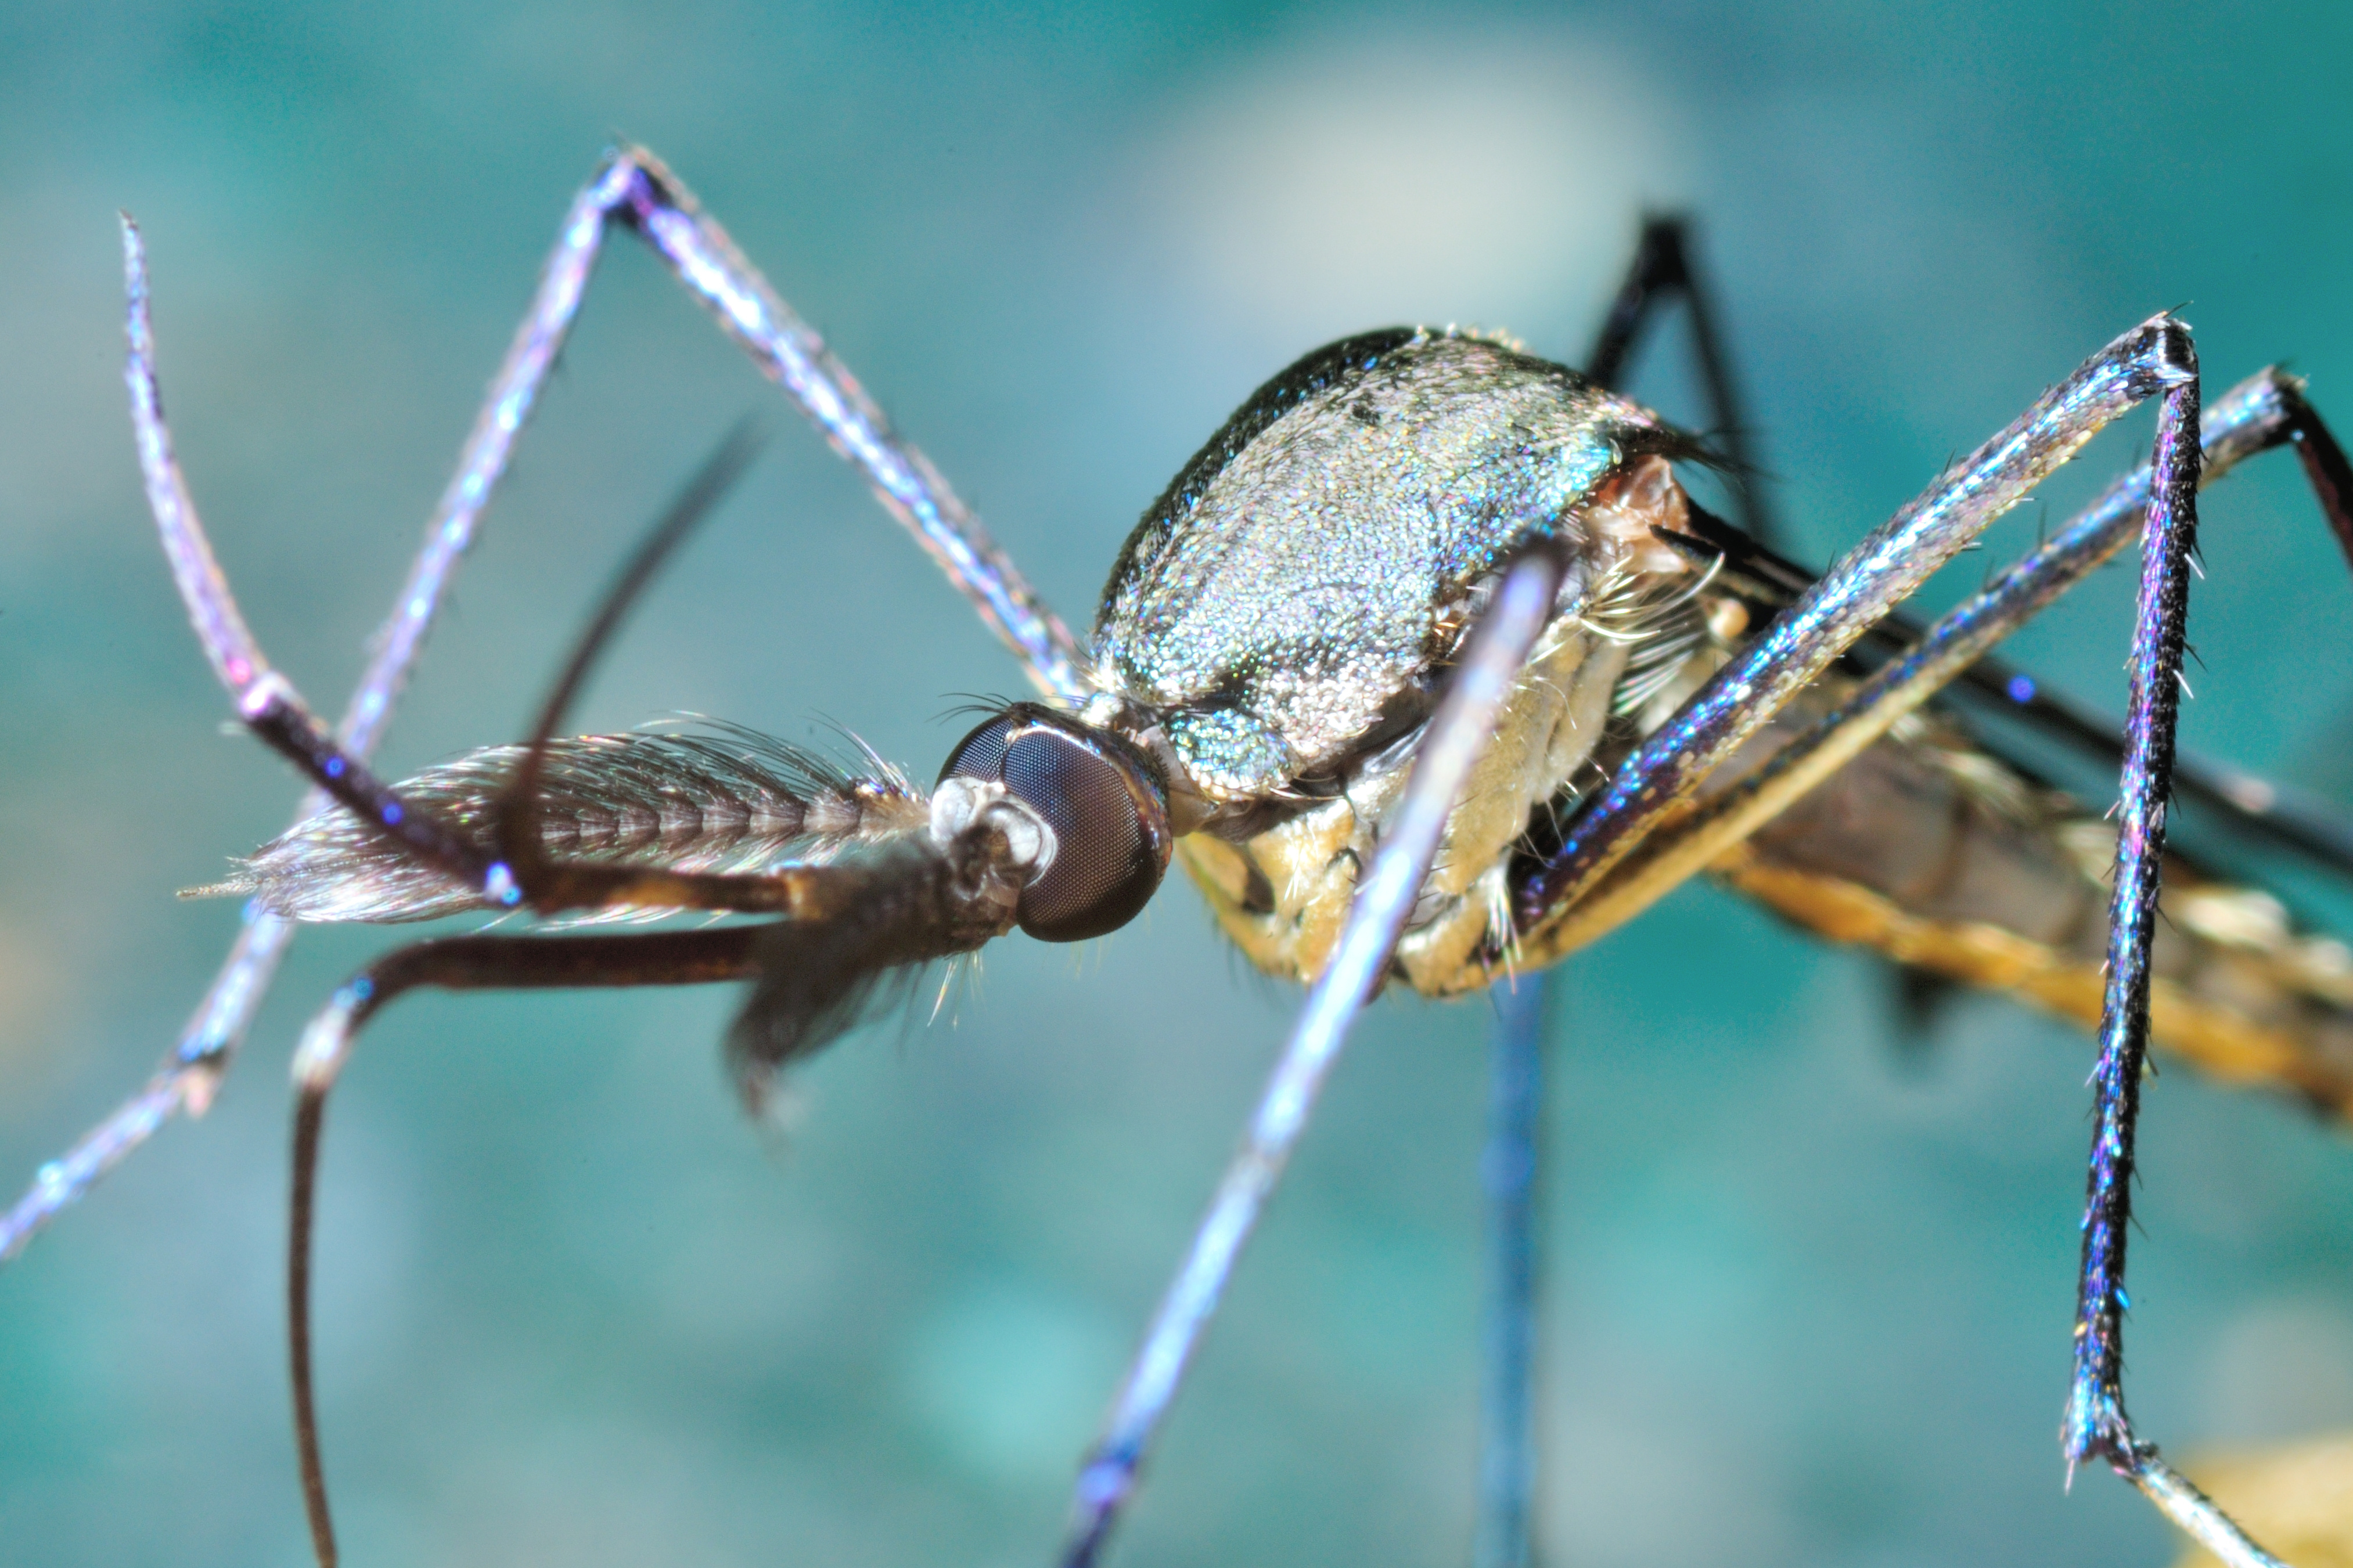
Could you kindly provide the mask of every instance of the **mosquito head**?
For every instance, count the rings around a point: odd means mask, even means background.
[[[1057,847],[1048,866],[1020,891],[1017,920],[1024,932],[1045,942],[1078,941],[1105,933],[1129,921],[1149,900],[1166,869],[1173,844],[1164,786],[1145,756],[1126,741],[1039,704],[1016,703],[988,720],[959,742],[942,770],[941,783],[958,777],[997,784],[1043,818],[1054,832]]]

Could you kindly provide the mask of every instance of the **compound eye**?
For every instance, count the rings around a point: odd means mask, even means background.
[[[966,777],[994,782],[1002,782],[1002,764],[1010,734],[1029,724],[1019,704],[989,719],[959,742],[942,768],[940,782],[952,777]]]
[[[943,775],[993,779],[1046,819],[1057,837],[1058,849],[1049,867],[1021,892],[1017,916],[1023,931],[1039,940],[1067,942],[1101,935],[1125,924],[1148,902],[1166,869],[1172,846],[1162,792],[1142,760],[1124,742],[1048,710],[1023,703],[975,730],[952,753]]]

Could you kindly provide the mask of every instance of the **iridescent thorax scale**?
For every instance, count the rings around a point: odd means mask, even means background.
[[[1445,330],[1394,329],[1345,340],[1310,354],[1259,390],[1181,472],[1140,521],[1113,566],[1093,632],[1096,676],[1117,723],[1160,757],[1189,837],[1180,851],[1233,936],[1262,968],[1304,977],[1318,970],[1410,760],[1410,740],[1434,707],[1447,667],[1494,574],[1514,548],[1534,536],[1564,539],[1572,559],[1548,635],[1469,795],[1458,811],[1398,962],[1417,986],[1446,991],[1481,983],[1510,929],[1498,913],[1504,857],[1598,742],[1628,659],[1623,641],[1592,636],[1587,618],[1600,606],[1642,598],[1651,579],[1683,579],[1691,568],[1650,531],[1683,515],[1666,457],[1698,455],[1693,441],[1568,368],[1525,354],[1503,341]]]

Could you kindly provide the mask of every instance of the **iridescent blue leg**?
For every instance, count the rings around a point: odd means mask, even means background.
[[[1061,1561],[1069,1568],[1093,1564],[1134,1487],[1144,1458],[1246,1245],[1293,1152],[1357,1015],[1380,981],[1465,781],[1492,735],[1494,718],[1546,622],[1564,567],[1541,549],[1521,556],[1507,569],[1427,730],[1397,814],[1366,873],[1331,958],[1313,989],[1255,1110],[1241,1149],[1229,1168],[1123,1382],[1103,1432],[1079,1477]]]
[[[129,380],[150,500],[198,637],[248,728],[299,767],[322,792],[402,847],[410,858],[472,888],[491,906],[530,907],[543,913],[615,905],[757,912],[801,912],[810,868],[786,866],[760,875],[683,873],[655,868],[570,863],[549,860],[537,839],[535,782],[545,745],[608,637],[664,561],[733,483],[759,445],[749,427],[741,427],[705,464],[613,584],[568,659],[501,811],[492,847],[479,846],[441,817],[404,799],[318,721],[287,679],[273,670],[245,624],[180,475],[162,416],[148,327],[143,259],[136,229],[125,222],[126,267],[131,285]]]
[[[614,154],[607,176],[620,182],[613,215],[637,229],[683,284],[818,428],[835,450],[860,468],[888,511],[907,527],[981,616],[1022,662],[1033,683],[1048,697],[1077,702],[1090,695],[1076,639],[1045,605],[921,452],[900,437],[849,371],[777,295],[670,172],[645,150],[631,148]]]
[[[2103,1457],[2211,1550],[2240,1568],[2261,1568],[2275,1562],[2131,1431],[2121,1392],[2121,1331],[2134,1127],[2147,1036],[2148,954],[2156,910],[2202,450],[2219,468],[2319,428],[2288,379],[2266,371],[2233,390],[2201,425],[2193,358],[2161,403],[2158,437],[2151,464],[2121,480],[2058,535],[1932,627],[1911,651],[1881,668],[1834,711],[1736,787],[1660,837],[1674,841],[1663,857],[1648,846],[1620,864],[1621,876],[1646,872],[1645,857],[1710,859],[1873,739],[2110,555],[2139,527],[2145,564],[2134,638],[2132,701],[2126,726],[2116,883],[2084,1246],[2074,1380],[2063,1436],[2070,1463]],[[1605,880],[1595,896],[1606,901],[1613,888]]]
[[[1493,989],[1497,1012],[1492,1027],[1488,1127],[1481,1170],[1487,1213],[1487,1290],[1475,1568],[1526,1568],[1532,1560],[1533,1507],[1536,1466],[1535,1418],[1537,1260],[1535,1210],[1538,1190],[1547,978],[1542,972],[1521,975]]]
[[[2073,1383],[2062,1436],[2069,1464],[2103,1458],[2226,1562],[2248,1565],[2276,1565],[2237,1526],[2158,1458],[2156,1447],[2134,1433],[2122,1402],[2122,1321],[2128,1305],[2125,1276],[2139,1089],[2147,1045],[2150,969],[2184,651],[2200,455],[2198,386],[2194,379],[2168,392],[2160,411],[2152,485],[2142,535],[2143,566],[2137,608],[2099,1058],[2094,1070],[2095,1123],[2087,1183]]]
[[[2153,486],[2152,468],[2146,464],[2113,482],[2090,506],[1873,673],[1805,733],[1781,747],[1765,765],[1651,836],[1614,868],[1567,917],[1598,931],[1631,919],[1678,881],[1738,841],[1886,732],[1897,721],[1975,667],[1987,652],[2116,553],[2142,527]],[[2215,479],[2252,455],[2299,441],[2306,427],[2325,433],[2291,378],[2269,368],[2234,387],[2204,414],[2202,482]]]
[[[1474,1561],[1483,1568],[1523,1568],[1532,1556],[1532,1501],[1538,1460],[1535,1420],[1536,1269],[1533,1208],[1541,1173],[1538,1133],[1543,1113],[1542,1053],[1546,1004],[1553,977],[1537,971],[1512,976],[1495,986],[1488,1138],[1482,1168],[1487,1218],[1487,1317],[1483,1336],[1482,1412]],[[1586,374],[1600,385],[1621,389],[1635,351],[1656,315],[1680,299],[1689,312],[1694,352],[1712,426],[1735,470],[1742,526],[1753,541],[1769,542],[1774,528],[1747,445],[1747,426],[1716,331],[1713,302],[1691,261],[1688,221],[1676,216],[1647,218],[1633,259],[1584,363]]]
[[[2353,467],[2324,422],[2305,399],[2300,380],[2271,366],[2242,384],[2203,415],[2206,471],[2200,484],[2210,482],[2247,452],[2294,446],[2303,462],[2312,491],[2340,549],[2353,563]],[[2353,877],[2353,830],[2334,809],[2274,780],[2182,750],[2175,754],[2175,794],[2213,812],[2225,827]],[[2024,670],[1988,655],[1962,671],[1955,685],[1985,708],[2114,769],[2122,767],[2121,725],[2053,691]],[[1691,526],[1702,543],[1723,553],[1727,574],[1783,603],[1792,602],[1816,582],[1815,573],[1757,545],[1753,539],[1695,511]],[[1883,618],[1864,639],[1875,661],[1921,641],[1923,626],[1899,612]],[[1997,755],[2007,755],[1999,737],[1979,736]],[[2033,772],[2030,759],[2009,759]],[[2146,468],[2135,477],[2146,488]]]
[[[355,759],[368,756],[388,724],[434,617],[573,319],[602,239],[604,210],[594,184],[575,203],[543,270],[541,285],[499,371],[387,619],[370,643],[371,656],[336,732],[343,748]],[[31,1189],[0,1218],[0,1263],[15,1257],[37,1233],[183,1108],[199,1115],[209,1104],[293,934],[293,923],[252,907],[233,948],[163,1068],[141,1092],[38,1173]],[[307,794],[293,816],[298,822],[325,806],[322,795]],[[142,460],[161,455],[179,500],[185,497],[167,450],[153,455],[142,439]]]
[[[572,204],[532,304],[498,372],[391,616],[370,645],[375,651],[335,736],[345,763],[364,762],[388,723],[428,629],[575,318],[610,221],[638,229],[679,279],[806,413],[837,449],[863,470],[888,510],[912,531],[1050,695],[1083,697],[1076,643],[922,455],[897,437],[847,370],[776,296],[665,168],[641,149],[613,153]],[[0,1264],[14,1257],[36,1234],[183,1108],[199,1114],[208,1104],[293,935],[291,924],[256,909],[164,1066],[141,1092],[38,1173],[30,1188],[0,1219]],[[324,807],[325,798],[311,793],[295,812],[296,822]],[[170,500],[185,500],[174,470]]]
[[[1684,816],[1701,782],[1885,615],[2108,424],[2135,405],[2194,378],[2194,353],[2187,330],[2170,316],[2159,316],[2116,339],[2050,391],[2008,428],[1947,470],[1934,485],[1847,552],[1809,592],[1749,643],[1671,719],[1650,735],[1567,828],[1561,848],[1515,889],[1515,912],[1525,931],[1568,916],[1626,857],[1667,823]]]
[[[158,385],[143,244],[137,227],[125,216],[122,226],[126,281],[128,355],[125,374],[144,483],[166,555],[201,645],[247,726],[305,773],[316,788],[400,844],[416,858],[481,889],[491,901],[512,906],[522,901],[522,890],[503,861],[484,851],[430,813],[414,808],[372,773],[358,749],[327,730],[284,677],[272,669],[247,625],[213,552],[174,453]],[[559,692],[567,700],[589,658],[664,554],[702,517],[750,456],[740,432],[649,542],[653,560],[628,574]]]

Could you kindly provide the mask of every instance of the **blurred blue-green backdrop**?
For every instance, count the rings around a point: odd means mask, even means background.
[[[879,6],[716,4],[224,4],[0,7],[0,1180],[16,1186],[146,1075],[212,971],[237,911],[172,899],[277,828],[296,792],[283,767],[234,734],[174,599],[139,499],[119,383],[118,205],[147,226],[165,380],[189,476],[264,644],[309,693],[332,703],[352,679],[572,191],[616,134],[659,150],[979,509],[1064,615],[1083,622],[1118,540],[1166,477],[1256,382],[1322,339],[1392,320],[1481,321],[1577,356],[1645,206],[1695,209],[1783,509],[1805,553],[1825,559],[2119,329],[2185,302],[2214,385],[2293,355],[2324,408],[2353,420],[2353,109],[2342,8],[1872,5]],[[327,1143],[320,1310],[327,1458],[353,1563],[1038,1563],[1117,1366],[1208,1190],[1295,998],[1243,971],[1180,885],[1130,931],[1076,951],[1008,942],[943,1023],[871,1027],[802,1074],[799,1122],[781,1146],[745,1125],[715,1064],[723,994],[407,1002],[368,1037]],[[1564,969],[1553,1046],[1542,1527],[1559,1561],[1602,1564],[2158,1562],[2165,1527],[2104,1475],[2063,1496],[2058,1452],[2089,1054],[2080,1038],[1999,1001],[1965,1002],[1922,1045],[1900,1046],[1882,971],[1698,887]],[[1119,1549],[1123,1563],[1462,1563],[1470,1530],[1483,1008],[1396,1001],[1371,1018],[1210,1343]],[[280,1303],[286,1058],[301,1017],[383,934],[306,936],[215,1112],[168,1131],[0,1278],[0,1559],[36,1565],[306,1562],[287,1429]],[[926,775],[956,731],[951,694],[1018,689],[1016,668],[797,420],[631,626],[587,705],[594,726],[700,710],[800,738],[831,718]],[[618,242],[385,755],[395,772],[515,733],[595,586],[720,431],[777,398],[627,240]],[[2299,1110],[2176,1072],[2150,1096],[2133,1341],[2136,1414],[2177,1450],[2353,1424],[2353,1159]],[[2352,689],[2344,572],[2282,458],[2213,495],[2189,743],[2340,793]],[[2013,651],[2114,709],[2130,573],[2115,572]],[[1696,418],[1668,334],[1637,390]],[[2106,441],[2054,510],[2135,452]]]

